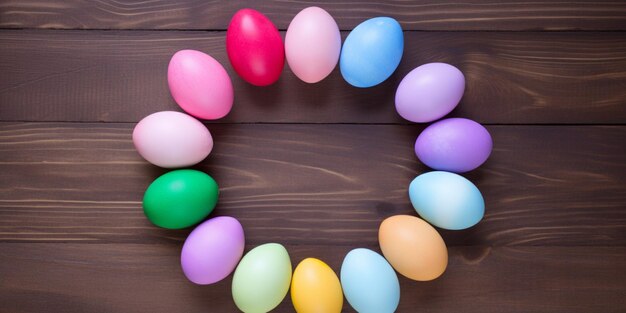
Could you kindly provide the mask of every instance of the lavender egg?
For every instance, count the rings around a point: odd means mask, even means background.
[[[221,216],[207,220],[195,228],[189,235],[184,243],[181,254],[181,264],[184,274],[192,283],[203,285],[212,284],[222,280],[232,273],[236,267],[243,254],[245,242],[244,231],[241,224],[235,218],[226,216]]]
[[[487,129],[477,122],[468,119],[460,118],[449,118],[434,123],[425,129],[418,137],[415,144],[415,152],[418,158],[425,164],[431,168],[438,170],[460,173],[468,172],[476,168],[485,162],[488,158],[492,149],[492,139]]]
[[[429,63],[420,66],[408,73],[402,80],[397,89],[395,99],[395,104],[398,114],[407,120],[420,123],[429,122],[439,119],[451,112],[457,105],[460,101],[463,95],[465,87],[465,80],[464,76],[460,70],[453,66],[445,63]]]

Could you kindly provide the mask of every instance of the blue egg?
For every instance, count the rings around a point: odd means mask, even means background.
[[[428,222],[440,228],[451,230],[459,230],[468,228],[478,223],[483,218],[485,205],[483,197],[478,188],[471,182],[460,175],[448,172],[438,171],[433,171],[418,176],[411,183],[409,187],[409,195],[411,203],[419,215]]]
[[[400,288],[397,276],[390,264],[379,254],[371,250],[363,248],[359,248],[351,251],[347,254],[343,261],[340,275],[342,288],[345,296],[350,305],[357,311],[361,313],[391,313],[395,311],[400,301]]]
[[[403,55],[404,43],[403,32],[401,26],[395,19],[388,17],[377,17],[365,21],[354,28],[347,37],[343,45],[340,57],[340,66],[341,74],[348,83],[356,87],[364,88],[374,86],[381,83],[391,76],[398,66]]]

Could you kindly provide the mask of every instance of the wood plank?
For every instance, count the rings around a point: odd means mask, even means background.
[[[415,214],[408,200],[407,190],[409,182],[418,174],[427,170],[414,156],[413,143],[422,128],[415,126],[381,125],[330,125],[221,124],[209,126],[216,143],[214,151],[198,168],[212,175],[221,186],[220,200],[214,215],[231,215],[240,219],[252,244],[278,240],[288,244],[343,245],[376,244],[378,224],[386,217],[397,214]],[[155,228],[143,216],[141,205],[144,190],[150,182],[164,171],[144,162],[134,150],[131,140],[132,124],[48,123],[1,123],[0,131],[0,242],[98,242],[161,243],[182,241],[190,230],[171,231]],[[585,245],[626,246],[626,147],[623,143],[626,127],[570,126],[489,126],[496,147],[487,163],[467,176],[481,189],[486,200],[486,216],[477,226],[465,231],[443,231],[443,236],[449,246],[468,245]]]
[[[391,16],[397,19],[406,30],[626,30],[626,6],[623,1],[567,1],[472,0],[460,2],[448,0],[440,1],[427,0],[411,1],[340,1],[266,1],[261,4],[250,0],[216,1],[190,0],[176,1],[161,0],[153,1],[132,1],[104,0],[95,2],[86,0],[4,0],[0,5],[0,28],[120,29],[201,29],[224,30],[233,14],[240,8],[253,7],[265,13],[282,29],[286,29],[293,16],[303,8],[314,5],[323,7],[333,15],[341,29],[349,30],[365,19],[377,16]]]
[[[395,113],[394,100],[395,88],[404,75],[420,64],[438,61],[456,64],[467,76],[467,91],[454,116],[464,116],[485,123],[626,123],[626,37],[621,33],[448,33],[418,32],[406,33],[405,56],[397,72],[385,83],[374,88],[362,89],[350,87],[336,70],[320,84],[308,85],[300,81],[287,69],[277,84],[266,88],[258,88],[247,84],[234,74],[225,55],[223,32],[17,31],[0,31],[0,73],[0,121],[81,121],[134,122],[155,111],[179,109],[170,96],[166,81],[167,65],[172,54],[177,50],[191,48],[208,52],[224,64],[233,79],[236,95],[234,109],[223,122],[406,123]]]
[[[180,245],[94,244],[0,244],[0,301],[5,312],[201,312],[237,312],[232,300],[230,290],[231,276],[216,285],[198,286],[186,281],[179,267]],[[418,283],[401,277],[401,300],[398,312],[584,312],[623,312],[626,308],[626,247],[456,247],[449,249],[450,261],[446,273],[435,281]],[[352,247],[336,246],[330,247],[287,245],[294,266],[304,258],[313,256],[323,259],[338,273],[343,257]],[[274,312],[293,312],[289,296]],[[345,300],[343,312],[353,312]]]

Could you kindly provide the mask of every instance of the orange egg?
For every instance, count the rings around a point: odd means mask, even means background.
[[[448,259],[448,255],[445,243],[437,231],[429,224],[423,220],[414,216],[404,215],[397,215],[385,219],[381,224],[379,230],[379,243],[384,256],[397,272],[411,279],[419,281],[425,281],[432,280],[440,276],[446,270]]]

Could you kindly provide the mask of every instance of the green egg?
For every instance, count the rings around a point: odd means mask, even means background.
[[[145,192],[143,202],[144,213],[151,222],[157,226],[169,229],[179,229],[191,226],[200,222],[208,216],[213,210],[217,202],[219,190],[216,181],[210,176],[200,171],[186,169],[181,170],[175,170],[162,175],[152,182]]]

